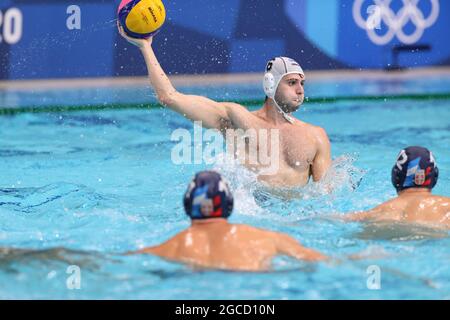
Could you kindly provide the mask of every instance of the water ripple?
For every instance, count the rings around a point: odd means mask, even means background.
[[[67,183],[55,183],[40,187],[18,188],[4,188],[0,189],[0,207],[25,213],[44,212],[51,212],[70,209],[85,208],[91,208],[95,207],[102,201],[107,202],[111,200],[97,193],[84,186]]]

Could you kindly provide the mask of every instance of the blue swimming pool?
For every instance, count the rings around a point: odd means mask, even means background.
[[[331,139],[334,162],[331,182],[336,188],[331,195],[323,194],[320,185],[309,185],[302,190],[299,199],[288,202],[262,192],[253,176],[237,165],[175,165],[169,160],[175,142],[170,139],[172,131],[178,128],[193,130],[190,122],[169,110],[120,110],[43,113],[26,113],[0,117],[0,247],[17,250],[0,250],[0,299],[336,299],[450,299],[450,241],[448,232],[397,225],[366,225],[342,222],[328,215],[370,208],[396,195],[390,183],[390,170],[399,150],[407,145],[424,145],[434,152],[441,174],[434,193],[449,196],[450,185],[450,100],[392,100],[342,101],[323,103],[306,103],[296,115],[303,120],[325,127]],[[221,171],[230,182],[235,193],[236,209],[229,220],[234,223],[243,223],[288,233],[304,244],[335,258],[333,263],[307,264],[283,257],[275,258],[273,272],[250,273],[193,270],[189,267],[150,256],[121,256],[122,252],[160,243],[188,226],[189,222],[183,210],[181,198],[188,182],[196,171],[213,167]],[[152,93],[144,87],[129,89],[81,89],[50,91],[4,91],[0,93],[1,107],[42,106],[53,104],[100,103],[153,101]],[[424,87],[418,81],[349,81],[312,82],[306,89],[310,95],[344,95],[402,93],[448,93],[450,78],[429,80]],[[260,97],[261,89],[255,85],[221,87],[189,88],[185,90],[224,99]],[[72,289],[66,284],[72,275],[69,266],[79,266],[81,289]],[[379,267],[381,289],[375,290],[368,287],[373,266]],[[355,261],[348,257],[359,253],[363,258]]]

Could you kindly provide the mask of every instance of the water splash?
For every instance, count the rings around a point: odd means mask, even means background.
[[[240,164],[238,160],[227,154],[219,154],[214,159],[215,166],[212,168],[222,174],[223,177],[228,180],[234,196],[235,211],[241,214],[256,216],[266,213],[264,209],[258,205],[253,195],[260,183],[257,178],[257,174],[249,170]]]
[[[221,154],[216,157],[213,169],[218,171],[229,181],[235,197],[235,203],[236,211],[242,214],[256,216],[263,214],[274,214],[288,216],[292,214],[308,215],[309,216],[313,213],[318,213],[331,212],[337,209],[336,202],[338,203],[343,198],[348,197],[348,193],[356,190],[362,181],[365,171],[354,166],[355,157],[348,155],[343,155],[333,160],[331,167],[325,177],[319,182],[309,182],[305,187],[289,188],[271,188],[258,181],[257,174],[247,169],[236,160]]]

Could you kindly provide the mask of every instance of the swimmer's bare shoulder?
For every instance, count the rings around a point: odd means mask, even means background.
[[[434,208],[434,209],[439,211],[448,209],[450,210],[450,208],[445,208],[449,206],[450,206],[450,198],[442,196],[430,194],[429,195],[423,196],[410,196],[409,202],[411,206],[423,209],[430,209]]]
[[[435,195],[429,195],[430,199],[437,201],[436,202],[445,206],[450,206],[450,197]]]
[[[417,209],[414,211],[425,211],[428,217],[436,216],[436,220],[440,217],[443,223],[450,225],[450,199],[449,197],[434,195],[430,195],[425,197],[418,202],[415,206]]]
[[[180,245],[184,240],[188,231],[186,229],[163,243],[159,245],[151,247],[147,247],[143,249],[126,253],[129,254],[150,254],[171,259],[176,258],[177,252]]]
[[[365,211],[361,211],[349,213],[342,217],[341,218],[345,221],[358,221],[374,219],[380,218],[384,214],[389,214],[397,211],[402,210],[403,205],[402,201],[397,198],[393,198],[379,205],[372,209]]]
[[[276,248],[277,254],[281,254],[290,256],[298,259],[312,261],[318,261],[325,260],[328,258],[326,256],[312,249],[306,248],[300,244],[297,240],[290,236],[286,234],[278,232],[261,229],[245,225],[239,225],[241,232],[250,232],[259,237],[266,239],[271,239],[273,244]]]
[[[439,213],[437,214],[441,215],[441,219],[440,222],[445,225],[449,230],[450,228],[450,198],[448,197],[440,197],[438,196],[439,209]]]
[[[308,126],[310,126],[312,131],[315,133],[316,138],[323,140],[328,140],[328,135],[325,130],[325,129],[319,126],[315,126],[315,125],[308,124]]]
[[[265,230],[255,227],[244,224],[229,224],[227,227],[227,233],[231,233],[236,235],[236,238],[241,240],[256,239],[264,237],[265,233]]]
[[[306,129],[310,135],[314,138],[314,141],[317,147],[321,147],[322,146],[326,148],[330,148],[330,144],[328,136],[324,128],[308,123],[298,120],[298,125]]]

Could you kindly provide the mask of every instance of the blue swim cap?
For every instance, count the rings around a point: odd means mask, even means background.
[[[392,169],[391,177],[392,183],[398,192],[404,189],[414,187],[421,187],[431,189],[436,185],[439,173],[436,162],[431,152],[425,148],[417,146],[412,146],[400,151],[395,164]]]
[[[228,218],[233,210],[233,197],[227,184],[220,174],[214,171],[202,171],[197,174],[189,185],[184,197],[184,205],[186,213],[191,219],[224,218]]]

